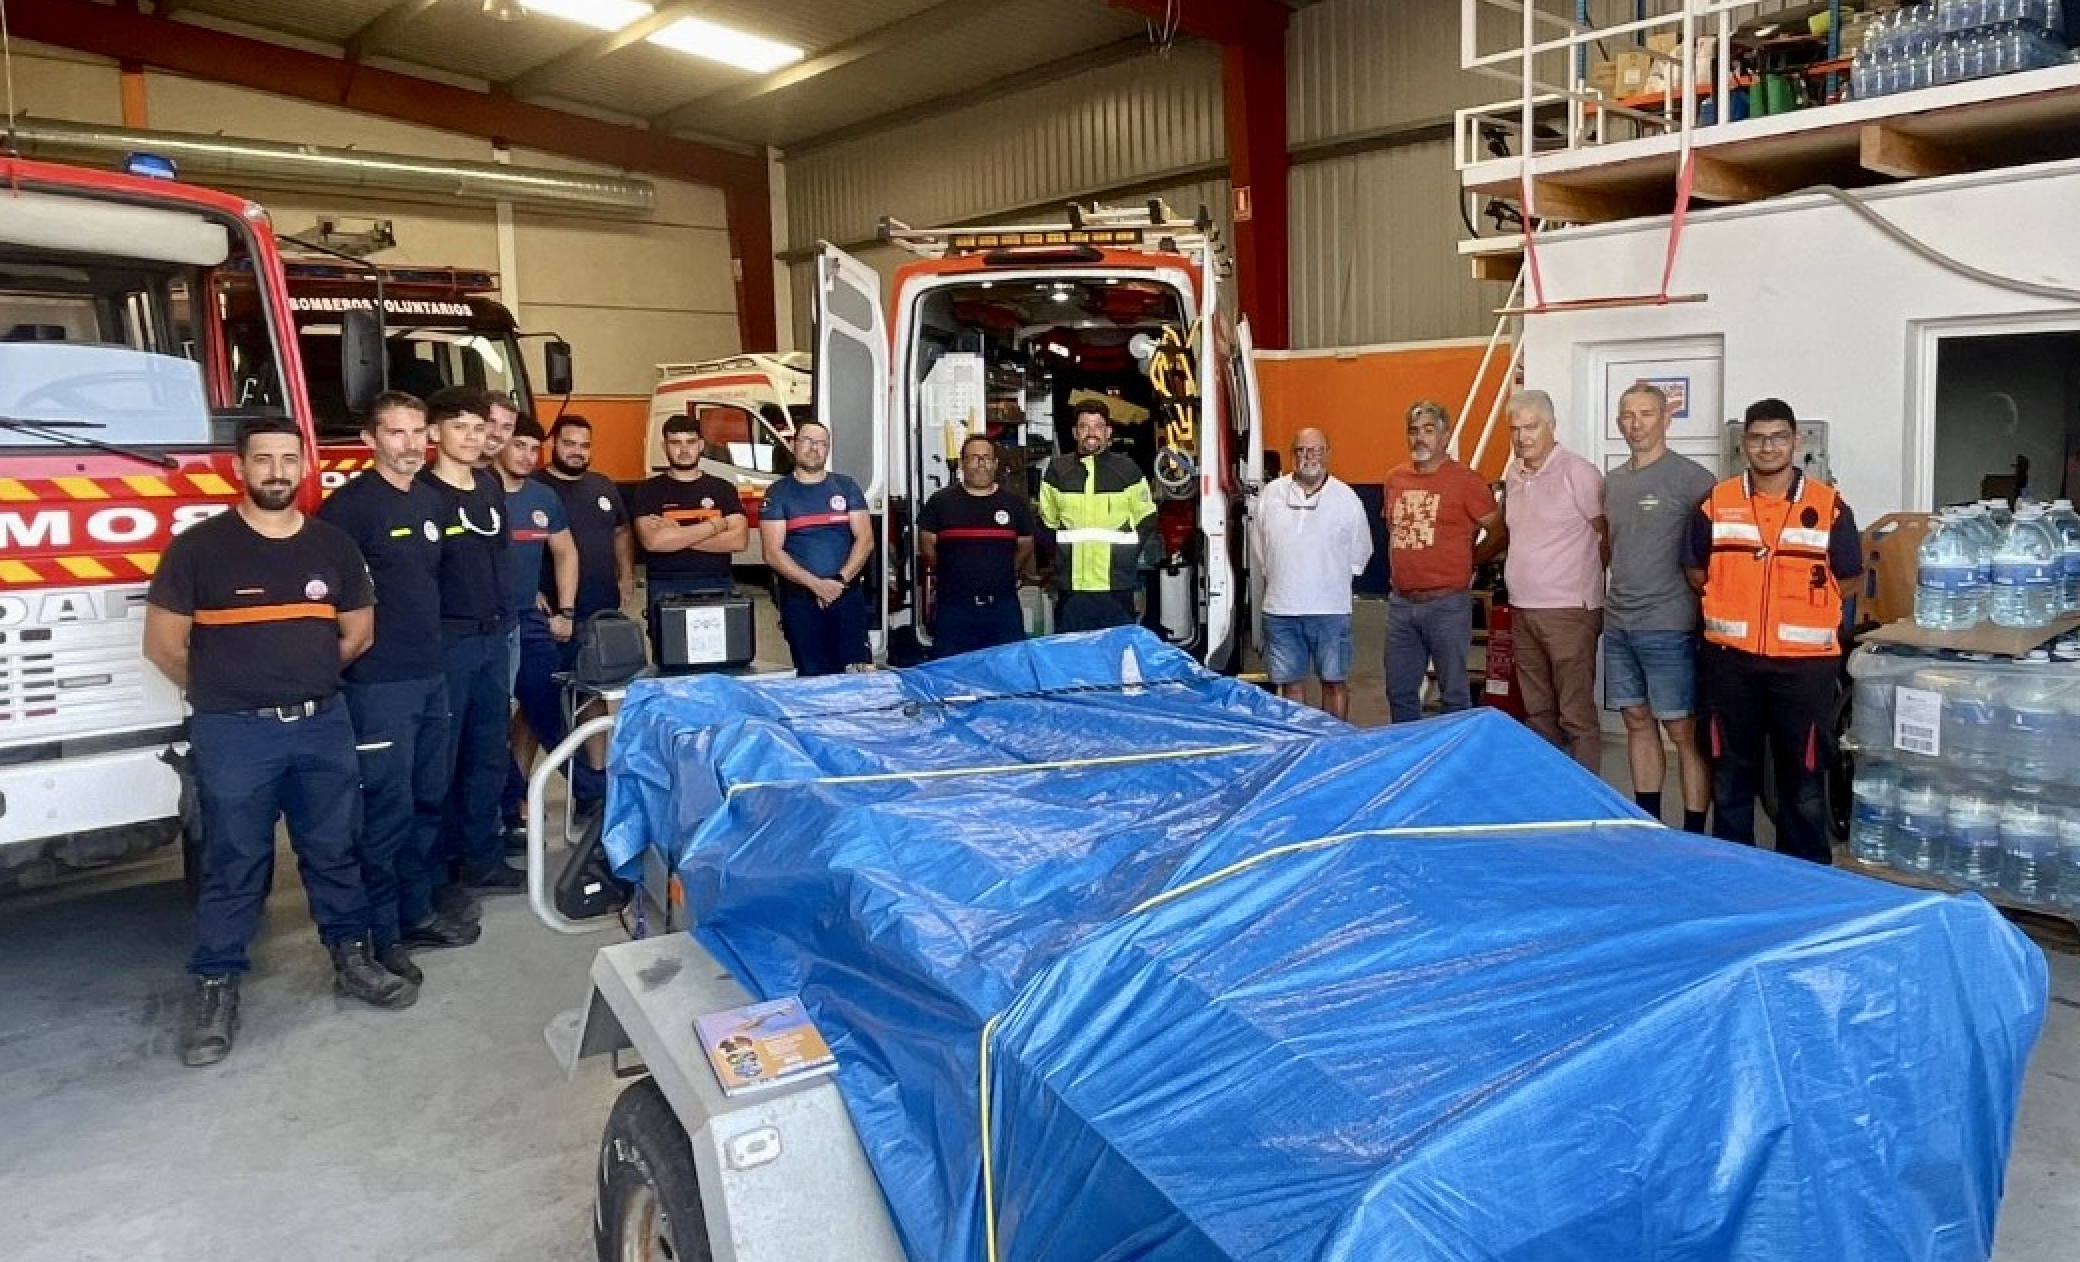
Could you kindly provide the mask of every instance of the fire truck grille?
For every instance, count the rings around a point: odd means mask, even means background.
[[[170,687],[140,659],[134,625],[102,623],[0,632],[0,742],[47,739],[130,728],[144,722],[179,721],[178,703]]]

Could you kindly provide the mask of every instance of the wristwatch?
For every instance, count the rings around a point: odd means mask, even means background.
[[[567,619],[573,618],[575,612],[574,608],[568,607],[562,607],[555,611],[555,616]]]

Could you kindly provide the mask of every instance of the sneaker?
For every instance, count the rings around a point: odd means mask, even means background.
[[[433,949],[467,946],[476,943],[482,934],[480,924],[458,920],[443,913],[436,912],[432,917],[418,925],[404,927],[401,934],[402,947]]]
[[[224,1060],[232,1048],[238,1024],[239,1002],[239,978],[236,974],[196,976],[187,1014],[181,1049],[183,1063],[192,1067],[206,1066]]]
[[[424,978],[422,971],[414,964],[402,943],[379,949],[375,954],[375,959],[385,970],[417,987],[423,984]]]
[[[527,889],[527,874],[501,863],[496,867],[478,875],[465,878],[464,884],[469,890],[489,894],[515,893]]]
[[[343,941],[329,947],[335,968],[335,985],[337,993],[361,1000],[379,1008],[398,1009],[410,1006],[418,997],[418,987],[377,964],[369,938],[364,936]]]
[[[447,884],[434,889],[432,898],[435,914],[460,923],[476,925],[481,917],[481,903],[460,884]]]

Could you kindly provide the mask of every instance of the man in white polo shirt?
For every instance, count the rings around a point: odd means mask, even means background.
[[[1250,534],[1252,563],[1265,575],[1263,603],[1266,667],[1281,697],[1303,703],[1310,672],[1321,679],[1321,708],[1336,719],[1348,716],[1347,678],[1351,655],[1352,579],[1363,571],[1373,552],[1369,520],[1355,492],[1328,473],[1329,444],[1321,430],[1306,427],[1293,439],[1294,472],[1271,481],[1260,495]]]

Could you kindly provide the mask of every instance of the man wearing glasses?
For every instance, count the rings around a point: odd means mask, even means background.
[[[1862,573],[1860,539],[1850,508],[1829,485],[1807,477],[1798,464],[1797,420],[1788,403],[1764,398],[1745,410],[1742,441],[1749,469],[1718,484],[1698,512],[1685,545],[1683,562],[1691,585],[1701,593],[1705,645],[1699,659],[1714,772],[1714,837],[1755,845],[1754,812],[1765,735],[1773,745],[1781,804],[1778,851],[1825,865],[1832,860],[1824,819],[1823,779],[1829,754],[1829,726],[1841,656],[1842,582]]]
[[[824,424],[811,420],[798,425],[793,441],[794,471],[767,487],[759,526],[763,554],[774,576],[782,631],[801,677],[834,674],[871,663],[866,598],[859,584],[875,548],[867,499],[855,479],[829,469],[830,435]]]
[[[1448,456],[1449,416],[1440,404],[1419,401],[1407,411],[1407,435],[1411,460],[1388,473],[1383,514],[1387,521],[1391,586],[1386,671],[1391,722],[1404,723],[1421,719],[1421,688],[1426,672],[1434,669],[1440,690],[1440,713],[1464,711],[1471,703],[1466,659],[1471,645],[1471,589],[1474,570],[1506,549],[1509,533],[1493,494],[1477,474]]]
[[[1029,573],[1033,552],[1033,513],[1024,497],[1002,489],[998,482],[999,457],[993,441],[978,433],[965,439],[960,450],[960,482],[936,492],[926,503],[918,519],[920,550],[925,568],[936,575],[936,609],[933,624],[933,656],[940,658],[1023,640],[1024,630],[1017,591],[1021,575]]]
[[[1321,681],[1321,709],[1337,719],[1348,717],[1347,678],[1351,655],[1351,580],[1363,571],[1373,552],[1369,521],[1356,493],[1328,472],[1329,443],[1321,430],[1305,427],[1293,439],[1294,471],[1269,483],[1259,499],[1250,534],[1252,562],[1265,579],[1263,602],[1266,668],[1276,689],[1288,700],[1304,703],[1307,677],[1313,672]]]

